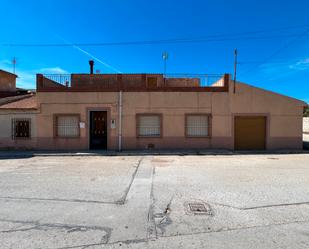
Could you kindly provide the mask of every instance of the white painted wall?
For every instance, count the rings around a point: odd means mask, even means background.
[[[14,111],[0,111],[0,149],[18,148],[23,149],[30,149],[35,148],[36,142],[37,133],[36,124],[36,114],[32,112]],[[25,119],[23,118],[31,119],[31,139],[18,139],[16,140],[12,139],[12,121],[14,118],[18,118]]]

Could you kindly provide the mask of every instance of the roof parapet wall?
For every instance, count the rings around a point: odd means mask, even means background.
[[[87,92],[100,91],[104,92],[125,91],[163,91],[198,92],[227,92],[229,84],[229,74],[219,75],[195,74],[170,74],[166,75],[160,74],[82,74],[60,75],[49,75],[37,74],[37,92]]]

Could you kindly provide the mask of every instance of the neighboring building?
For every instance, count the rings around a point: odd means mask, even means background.
[[[0,148],[5,149],[37,149],[36,138],[36,116],[38,113],[37,103],[35,95],[31,94],[27,95],[10,97],[0,99]]]
[[[107,149],[111,150],[150,149],[259,149],[302,149],[302,119],[303,109],[306,103],[298,100],[238,82],[235,87],[228,74],[219,76],[211,75],[185,75],[139,74],[94,74],[53,75],[37,75],[37,95],[31,98],[35,103],[34,108],[26,111],[24,115],[31,115],[31,133],[36,134],[24,142],[38,149],[68,150]],[[15,104],[23,109],[24,104],[20,102]],[[3,112],[3,106],[0,105],[0,111]],[[208,80],[211,85],[206,86]],[[13,115],[6,118],[12,119]]]
[[[0,69],[0,99],[5,97],[21,95],[29,93],[28,92],[26,89],[16,88],[16,81],[17,75],[14,74]]]
[[[6,71],[0,70],[0,148],[5,149],[33,149],[37,148],[36,141],[36,125],[37,103],[34,93],[24,89],[16,88],[16,81],[17,75],[10,73]]]
[[[13,74],[3,70],[0,70],[0,90],[2,93],[5,92],[15,92],[16,90],[16,81],[17,75]]]

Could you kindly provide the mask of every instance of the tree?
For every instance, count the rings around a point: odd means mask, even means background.
[[[306,117],[309,117],[309,107],[305,107],[304,110],[304,115],[302,116]]]

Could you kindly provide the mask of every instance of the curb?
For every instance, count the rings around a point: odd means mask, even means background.
[[[19,158],[42,157],[48,157],[75,156],[79,157],[90,156],[144,156],[149,155],[184,156],[188,155],[213,156],[218,156],[223,155],[227,156],[240,155],[259,155],[282,154],[308,154],[309,152],[308,150],[287,150],[265,151],[240,151],[218,150],[204,150],[206,151],[196,150],[185,151],[177,150],[172,151],[170,150],[161,150],[159,151],[123,151],[119,152],[115,151],[99,151],[95,152],[87,151],[69,151],[71,152],[43,151],[0,151],[0,159],[6,158],[9,159]],[[304,149],[309,147],[309,143],[304,145]]]

